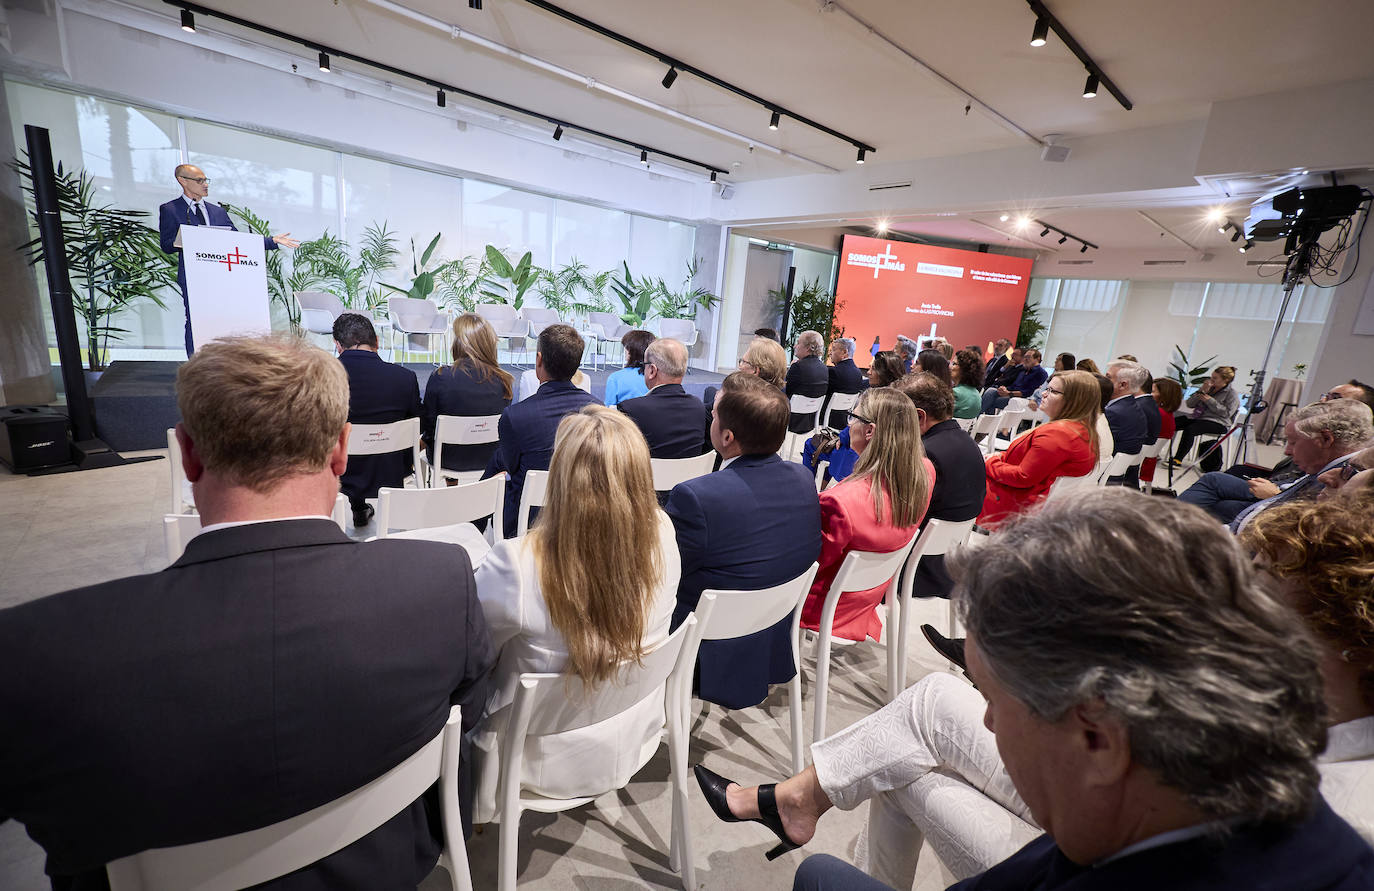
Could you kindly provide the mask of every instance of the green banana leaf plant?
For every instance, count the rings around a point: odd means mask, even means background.
[[[1217,359],[1215,355],[1195,366],[1191,365],[1190,361],[1185,352],[1179,346],[1175,345],[1176,358],[1170,361],[1171,377],[1179,382],[1184,389],[1200,386],[1208,379],[1210,366]]]
[[[680,288],[675,291],[668,288],[661,279],[656,281],[658,296],[654,304],[655,311],[660,318],[695,319],[700,308],[711,309],[719,302],[719,297],[704,288],[691,286],[698,272],[702,258],[696,257],[686,263],[686,275]]]
[[[414,299],[428,300],[435,290],[437,278],[437,270],[428,268],[442,236],[439,232],[429,243],[423,252],[416,251],[415,239],[411,238],[412,268],[412,281],[408,289],[382,282],[382,286],[398,295]]]
[[[487,245],[485,249],[486,264],[488,271],[481,294],[493,302],[507,304],[518,310],[522,308],[525,294],[538,281],[542,270],[532,264],[532,252],[527,251],[514,266],[494,245]]]
[[[592,274],[586,264],[573,257],[569,263],[558,269],[540,269],[535,287],[546,308],[555,310],[562,318],[567,319],[597,311],[608,311],[611,307],[604,293],[612,274],[608,271]]]
[[[73,291],[73,307],[86,328],[87,363],[90,371],[103,370],[111,341],[119,341],[130,332],[116,323],[119,316],[145,299],[166,310],[161,293],[176,286],[177,261],[161,251],[159,231],[141,221],[150,214],[140,211],[121,209],[98,201],[93,181],[83,169],[73,174],[58,164],[56,176],[60,222],[65,242],[65,260]],[[30,214],[36,226],[37,216],[32,206],[33,192],[32,170],[25,159],[12,162],[30,202]],[[35,237],[17,248],[34,266],[45,260],[41,238]]]
[[[653,280],[647,276],[636,279],[630,271],[627,261],[622,261],[623,277],[612,276],[610,283],[612,293],[620,300],[624,312],[620,315],[623,322],[635,328],[642,328],[652,311],[655,299],[662,296],[662,282]]]
[[[292,329],[297,330],[300,325],[300,312],[294,296],[295,290],[307,290],[311,288],[293,288],[288,280],[286,251],[278,250],[265,252],[266,272],[270,302],[277,304],[282,308]],[[228,214],[239,219],[249,231],[267,237],[273,234],[270,221],[256,215],[247,207],[226,203],[221,205]]]

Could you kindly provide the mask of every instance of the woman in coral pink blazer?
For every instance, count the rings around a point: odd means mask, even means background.
[[[822,544],[817,575],[803,610],[802,627],[818,629],[826,594],[846,555],[853,550],[884,553],[900,549],[915,535],[927,509],[935,477],[934,467],[924,454],[914,405],[904,394],[888,389],[869,389],[849,413],[850,443],[859,456],[852,474],[841,483],[821,494]],[[885,585],[866,591],[845,593],[839,600],[832,628],[835,637],[858,641],[870,637],[878,639],[882,629],[876,610],[889,586]]]
[[[1092,473],[1097,466],[1098,450],[1096,428],[1101,402],[1101,391],[1095,377],[1087,371],[1057,372],[1043,391],[1041,409],[1051,420],[1016,438],[1005,451],[989,458],[986,465],[987,487],[983,509],[977,520],[981,526],[993,526],[1007,517],[1025,510],[1045,496],[1054,482],[1061,477],[1081,477]]]

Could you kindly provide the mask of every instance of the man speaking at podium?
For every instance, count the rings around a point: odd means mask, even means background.
[[[182,163],[175,168],[174,176],[184,191],[182,195],[161,205],[159,209],[159,224],[162,250],[168,254],[176,253],[178,260],[178,281],[185,308],[185,345],[188,358],[194,349],[187,291],[185,265],[181,249],[173,245],[181,225],[209,226],[237,230],[226,211],[218,205],[208,202],[209,180],[198,166]],[[281,246],[295,249],[300,243],[286,233],[264,238],[264,249],[274,250]]]

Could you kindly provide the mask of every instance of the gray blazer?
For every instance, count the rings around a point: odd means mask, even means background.
[[[1239,408],[1239,397],[1233,387],[1229,385],[1211,395],[1212,400],[1204,404],[1204,410],[1201,419],[1213,421],[1225,426],[1229,424]],[[1185,403],[1188,409],[1194,409],[1202,399],[1202,391],[1200,390],[1188,397]],[[1187,417],[1191,413],[1180,413]]]

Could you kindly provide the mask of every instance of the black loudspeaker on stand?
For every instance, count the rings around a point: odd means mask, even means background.
[[[66,249],[61,222],[59,199],[48,129],[26,124],[25,133],[33,184],[37,224],[42,245],[45,269],[70,423],[70,463],[31,471],[30,475],[77,470],[88,470],[159,459],[160,455],[125,459],[96,437],[91,401],[87,390],[78,338],[69,277],[65,261]]]

